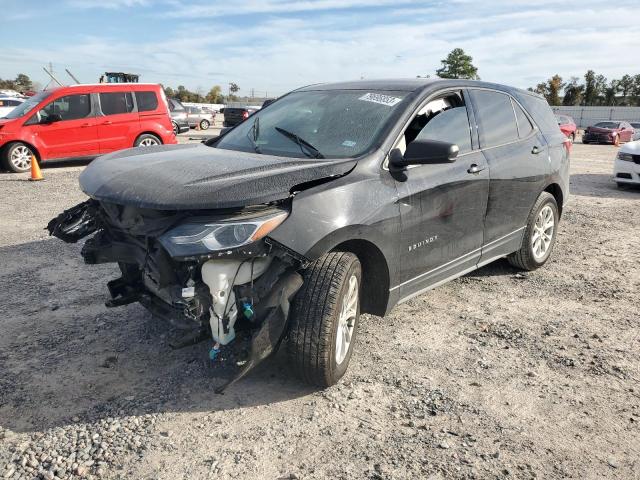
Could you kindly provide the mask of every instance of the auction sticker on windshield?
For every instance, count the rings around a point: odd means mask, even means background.
[[[360,100],[367,101],[384,105],[389,106],[393,106],[400,102],[401,102],[401,98],[375,93],[367,93],[358,99]]]

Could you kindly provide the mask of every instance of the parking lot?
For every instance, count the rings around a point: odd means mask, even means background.
[[[174,351],[167,345],[172,331],[137,304],[107,310],[105,282],[118,276],[116,265],[84,266],[78,244],[67,244],[49,237],[44,228],[51,217],[85,199],[77,184],[83,165],[67,164],[44,168],[45,182],[27,182],[28,174],[0,174],[0,255],[2,284],[0,358],[0,473],[7,478],[96,478],[211,479],[340,478],[640,478],[640,310],[638,306],[639,267],[640,189],[617,189],[611,177],[615,146],[574,144],[572,154],[571,198],[564,212],[554,253],[546,267],[530,273],[520,273],[501,260],[398,306],[386,319],[365,315],[349,372],[337,386],[319,392],[291,377],[283,354],[269,360],[223,395],[212,393],[228,372],[208,360],[206,343]],[[214,136],[218,128],[181,135],[181,143],[200,136]]]

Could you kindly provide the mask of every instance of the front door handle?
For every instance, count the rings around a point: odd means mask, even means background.
[[[113,123],[110,121],[106,121],[101,124],[103,125],[110,125]]]
[[[92,125],[89,123],[85,123],[80,126],[83,128],[89,127]]]
[[[479,166],[476,164],[472,164],[467,171],[470,174],[477,174],[486,168],[483,166]]]
[[[532,149],[531,153],[535,155],[541,153],[542,149],[541,150],[538,146],[534,146]]]

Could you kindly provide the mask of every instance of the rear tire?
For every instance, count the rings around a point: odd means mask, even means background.
[[[576,134],[574,131],[571,135],[571,142],[574,143],[575,143]]]
[[[510,264],[515,267],[529,271],[534,270],[544,265],[549,258],[556,240],[559,217],[557,203],[553,195],[547,192],[542,192],[535,203],[529,215],[525,229],[522,242],[520,249],[507,257]]]
[[[21,142],[13,142],[4,147],[2,158],[3,167],[12,172],[17,173],[21,173],[29,171],[31,167],[31,160],[35,154],[31,147]]]
[[[134,143],[134,147],[147,147],[161,145],[162,143],[160,139],[154,135],[150,134],[143,134],[138,137]]]
[[[357,334],[360,312],[360,287],[362,283],[361,265],[357,257],[352,253],[339,251],[326,254],[309,266],[304,272],[304,284],[296,296],[292,305],[289,336],[287,342],[287,351],[293,367],[306,382],[321,387],[327,387],[336,384],[346,371],[351,357]]]
[[[209,128],[210,124],[208,120],[202,119],[200,123],[200,129],[202,130],[206,130]]]

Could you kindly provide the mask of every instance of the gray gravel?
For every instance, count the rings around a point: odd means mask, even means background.
[[[637,306],[640,277],[638,246],[640,189],[617,190],[610,177],[615,150],[612,146],[574,145],[570,204],[564,213],[554,254],[544,269],[522,274],[502,260],[396,307],[387,318],[364,316],[350,370],[341,384],[321,392],[307,387],[292,377],[283,354],[269,360],[221,397],[212,392],[232,371],[207,360],[207,343],[175,351],[167,345],[174,332],[138,305],[105,309],[106,282],[118,275],[112,265],[88,266],[81,262],[79,245],[68,245],[47,236],[43,228],[52,216],[84,199],[76,184],[82,166],[68,165],[44,168],[45,182],[29,183],[24,175],[0,174],[0,285],[0,478],[188,479],[369,478],[373,479],[640,478],[640,313]]]

